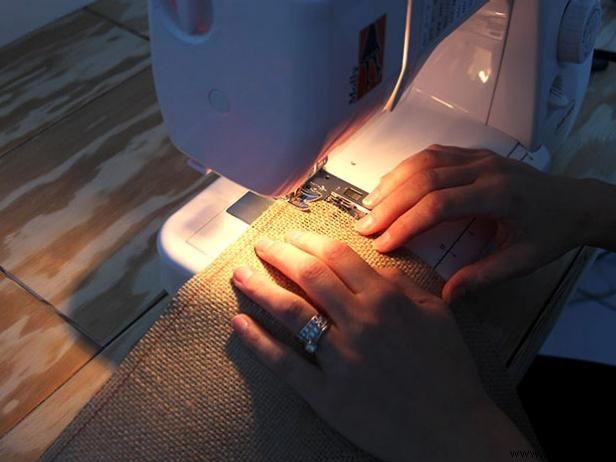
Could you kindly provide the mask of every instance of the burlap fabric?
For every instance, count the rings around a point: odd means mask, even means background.
[[[279,283],[294,290],[299,290],[273,268],[266,268],[254,254],[253,245],[262,235],[280,239],[291,229],[311,230],[346,242],[373,266],[397,266],[430,292],[439,293],[443,281],[432,270],[407,251],[385,256],[373,251],[370,240],[353,232],[351,217],[326,202],[315,203],[310,212],[302,212],[279,200],[267,210],[240,239],[222,254],[206,271],[190,280],[179,292],[168,309],[132,351],[105,386],[80,413],[44,455],[43,460],[100,461],[158,460],[255,461],[365,461],[374,459],[351,444],[321,421],[296,394],[251,355],[232,332],[229,320],[239,309],[256,317],[280,338],[294,344],[293,337],[259,308],[232,287],[230,280],[234,267],[245,265],[267,272]],[[481,327],[467,314],[460,312],[457,319],[478,362],[484,383],[492,397],[521,427],[528,429],[527,421],[504,369],[482,334]]]

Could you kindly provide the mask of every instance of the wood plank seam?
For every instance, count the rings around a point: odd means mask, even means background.
[[[65,381],[52,390],[40,403],[22,416],[15,424],[12,428],[18,427],[21,422],[25,420],[40,407],[49,400],[53,398],[54,394],[93,361],[99,361],[100,359],[105,357],[105,351],[109,348],[124,335],[140,323],[145,318],[149,316],[151,310],[152,310],[169,295],[164,291],[162,291],[143,312],[135,319],[102,347],[100,346],[94,355],[80,367],[67,377]],[[64,321],[71,322],[64,317],[63,317]],[[135,346],[139,342],[140,338],[135,342]]]
[[[93,361],[97,361],[104,357],[106,350],[115,342],[139,323],[150,314],[150,310],[152,310],[168,296],[165,291],[161,291],[158,297],[133,321],[108,342],[97,350],[90,360],[85,363],[78,369],[68,376],[64,382],[60,384],[49,393],[46,398],[20,418],[13,426],[13,428],[17,427],[20,423],[26,419],[48,400],[52,398],[56,392],[80,372],[85,367]],[[67,319],[60,313],[58,313],[65,321],[69,322],[71,321]],[[140,339],[134,344],[136,345]]]
[[[38,459],[44,451],[70,422],[84,405],[90,400],[109,378],[117,366],[168,306],[170,297],[164,297],[160,302],[149,310],[147,316],[143,318],[108,347],[100,351],[72,378],[34,410],[29,418],[23,420],[9,432],[0,439],[0,459],[18,462],[30,462]]]
[[[23,146],[45,133],[49,130],[64,122],[69,118],[74,116],[86,108],[92,103],[105,96],[112,91],[118,88],[122,85],[145,72],[151,72],[151,66],[147,66],[146,68],[129,77],[121,82],[89,100],[82,105],[67,113],[62,117],[54,121],[47,125],[33,131],[25,138],[17,144],[4,152],[0,152],[0,159],[23,147]]]
[[[20,423],[26,419],[42,405],[48,400],[53,397],[54,393],[67,383],[85,367],[93,361],[100,360],[101,356],[105,354],[105,350],[149,315],[150,311],[156,307],[160,303],[169,295],[164,291],[162,291],[143,312],[133,321],[122,330],[108,342],[104,345],[99,347],[94,355],[86,362],[77,369],[71,375],[67,376],[66,380],[51,391],[46,398],[42,400],[39,404],[23,415],[13,426],[13,428],[17,427]],[[53,309],[55,313],[62,317],[62,319],[74,327],[78,329],[73,323],[49,304],[43,300],[41,300]],[[93,340],[92,342],[97,345]]]
[[[0,267],[0,269],[3,275],[40,302],[55,315],[59,317],[77,331],[83,336],[94,344],[98,345],[96,341],[83,330],[77,323],[60,311],[51,303],[20,279],[9,271],[4,268]]]
[[[6,275],[5,271],[0,274],[0,343],[2,347],[0,354],[0,388],[2,392],[0,398],[0,433],[3,437],[33,409],[65,383],[66,379],[94,356],[100,348],[78,332],[44,303]]]
[[[115,342],[116,340],[128,331],[150,312],[151,308],[152,309],[168,296],[167,292],[163,290],[157,296],[153,298],[149,305],[132,321],[122,329],[114,336],[110,339],[103,345],[102,344],[102,349],[105,349]]]
[[[0,246],[1,263],[76,322],[102,345],[152,301],[162,290],[156,253],[156,233],[166,218],[207,185],[207,178],[186,166],[185,158],[170,143],[163,127],[150,73],[140,73],[103,99],[98,99],[84,111],[36,139],[0,164],[6,167],[7,182],[0,186],[1,201],[7,217],[16,217],[0,225],[0,235],[9,236],[19,231],[20,235]]]
[[[9,431],[4,434],[3,437],[10,433],[12,430],[16,428],[24,421],[44,403],[52,397],[60,389],[93,360],[99,357],[103,352],[103,348],[99,348],[95,354],[86,362],[80,367],[67,377],[65,381],[59,384],[54,388],[48,394],[39,404],[35,406],[18,419]]]
[[[146,68],[109,87],[107,89],[87,100],[82,104],[67,112],[61,117],[49,123],[33,130],[16,144],[5,151],[0,150],[0,159],[9,154],[22,147],[32,140],[63,122],[68,118],[73,116],[83,109],[107,94],[125,83],[145,71],[150,71],[149,64]],[[109,23],[149,43],[149,38],[127,28],[116,21],[111,20],[103,15],[92,11],[86,8],[83,8],[67,16],[74,15],[80,12]],[[27,34],[18,40],[21,41],[32,37],[48,26],[49,24]],[[55,21],[65,20],[65,16]],[[9,48],[11,44],[0,49]]]
[[[35,130],[28,136],[5,152],[0,152],[0,159],[11,154],[13,152],[21,148],[28,143],[37,138],[51,129],[64,122],[69,118],[73,117],[99,99],[104,96],[135,78],[146,72],[151,72],[151,67],[149,64],[146,68],[129,77],[121,82],[89,100],[82,105],[69,112],[64,116],[39,129]]]
[[[124,30],[136,36],[149,42],[150,38],[146,35],[145,35],[125,24],[115,19],[97,11],[88,6],[87,6],[82,9],[89,13],[102,19],[107,21],[115,26]]]

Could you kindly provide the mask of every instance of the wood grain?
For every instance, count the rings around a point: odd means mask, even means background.
[[[0,50],[0,156],[53,123],[147,67],[149,63],[149,47],[146,41],[88,12],[81,11],[53,23],[22,40]]]
[[[138,34],[145,37],[149,36],[147,5],[147,0],[100,0],[86,8],[89,10],[106,17],[113,21],[118,23],[130,30],[134,31]]]
[[[52,308],[34,297],[0,272],[0,437],[9,430],[89,360],[96,352],[95,346],[54,312]]]
[[[208,180],[187,167],[185,156],[176,151],[169,142],[162,125],[149,70],[133,78],[0,160],[0,264],[67,316],[100,345],[104,345],[144,311],[162,292],[155,241],[157,232],[166,217],[208,184]]]
[[[0,440],[0,460],[19,462],[27,462],[37,460],[47,447],[57,438],[64,428],[68,425],[81,409],[110,377],[117,366],[160,315],[168,305],[169,299],[165,298],[148,311],[123,334],[80,370],[41,405]]]

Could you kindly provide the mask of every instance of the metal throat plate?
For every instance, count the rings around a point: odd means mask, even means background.
[[[304,211],[309,211],[311,202],[324,200],[333,204],[356,219],[360,219],[370,211],[361,205],[363,199],[368,193],[327,172],[320,170],[304,184],[305,185],[288,199],[289,203]],[[252,192],[248,192],[226,210],[229,214],[250,225],[271,205],[273,199],[265,198]]]
[[[291,204],[303,210],[309,210],[311,202],[320,200],[324,200],[333,204],[356,219],[360,219],[370,211],[362,206],[362,200],[368,193],[335,176],[330,174],[324,170],[320,170],[304,184],[305,185],[288,199]]]

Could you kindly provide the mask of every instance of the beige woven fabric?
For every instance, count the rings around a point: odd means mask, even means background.
[[[110,380],[68,427],[44,456],[43,460],[92,461],[128,460],[287,461],[360,461],[373,459],[352,445],[321,421],[301,399],[248,352],[232,332],[229,320],[240,309],[256,317],[281,339],[294,344],[292,336],[249,300],[233,288],[230,282],[233,268],[246,264],[268,273],[283,286],[298,290],[274,269],[264,267],[253,251],[253,244],[263,236],[281,238],[291,229],[311,230],[346,242],[371,264],[377,266],[394,266],[402,269],[420,285],[433,293],[440,292],[442,281],[430,268],[406,251],[386,256],[373,251],[370,240],[352,231],[352,218],[328,203],[314,203],[310,212],[302,212],[279,200],[267,210],[240,239],[222,254],[205,272],[194,277],[180,291],[167,311],[133,350]],[[525,417],[500,364],[488,350],[479,327],[466,316],[462,316],[462,328],[471,338],[469,344],[478,358],[486,384],[499,404],[524,424]]]

